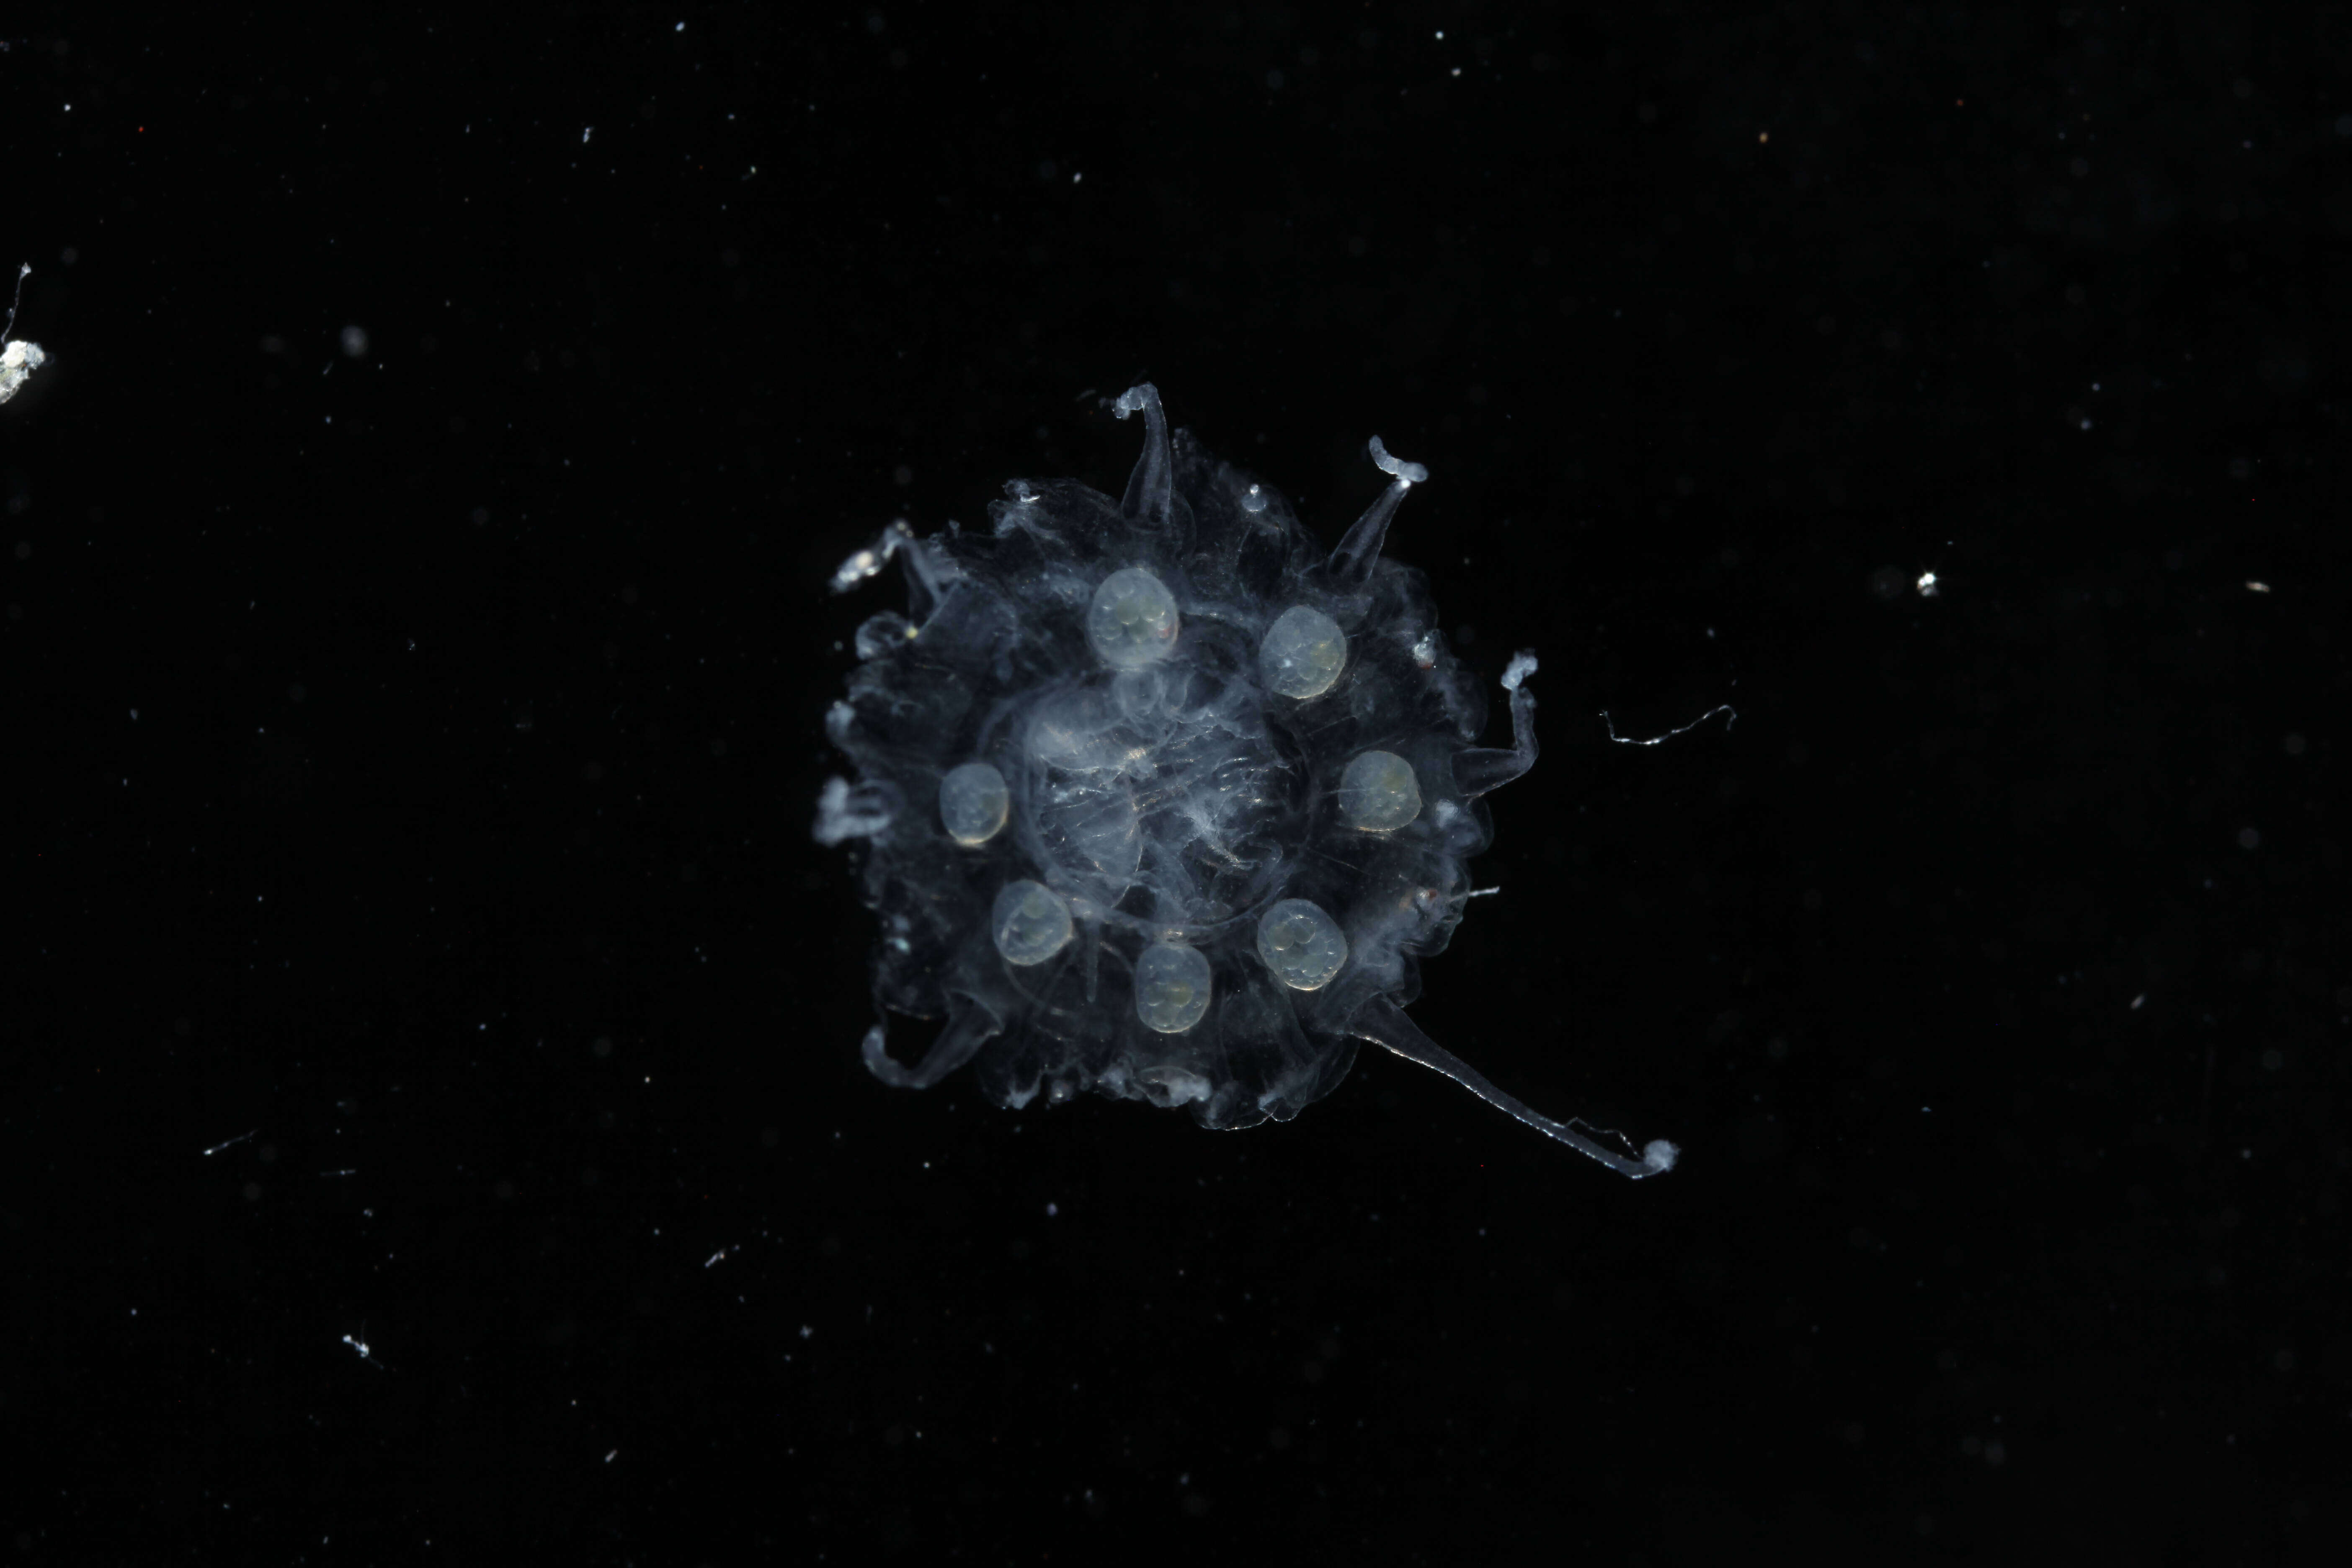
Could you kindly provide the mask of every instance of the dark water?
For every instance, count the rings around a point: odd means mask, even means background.
[[[2352,1527],[2344,838],[2346,330],[2352,186],[2347,34],[2309,13],[1646,8],[1592,23],[1515,5],[1350,13],[603,6],[121,26],[16,19],[0,63],[6,245],[34,267],[16,328],[51,358],[0,416],[11,923],[5,1023],[9,1426],[39,1442],[0,1519],[25,1561],[1070,1561],[1163,1547],[1412,1561],[1708,1563],[1778,1548],[1853,1561],[2081,1554],[2183,1563],[2328,1561]],[[808,839],[853,629],[896,590],[831,599],[825,580],[890,519],[976,526],[1007,479],[1073,476],[1117,494],[1136,447],[1103,401],[1146,377],[1207,444],[1273,479],[1328,542],[1377,493],[1369,436],[1431,468],[1392,533],[1482,680],[1536,648],[1543,760],[1501,794],[1476,900],[1413,1018],[1539,1110],[1684,1147],[1671,1176],[1630,1184],[1384,1054],[1291,1122],[1224,1135],[1131,1103],[1000,1111],[962,1082],[892,1091],[859,1065],[871,924],[845,857]]]

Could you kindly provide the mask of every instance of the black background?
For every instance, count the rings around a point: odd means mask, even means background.
[[[2164,1562],[2328,1561],[2352,1528],[2343,822],[2345,313],[2352,297],[2352,27],[2340,9],[1676,5],[1531,7],[476,7],[136,30],[20,23],[0,61],[2,234],[34,267],[18,327],[54,358],[4,414],[7,939],[3,1423],[42,1452],[12,1470],[3,1544],[27,1561],[455,1562],[490,1547],[579,1562],[1063,1560],[1149,1544],[1444,1562],[1706,1562],[1776,1545],[1873,1561],[2083,1553]],[[1670,1178],[1624,1183],[1406,1063],[1374,1058],[1295,1122],[1223,1136],[1128,1103],[1001,1112],[965,1086],[892,1092],[857,1064],[869,925],[843,858],[807,841],[849,631],[896,590],[829,599],[824,578],[889,518],[973,523],[1007,478],[1073,475],[1117,493],[1136,447],[1100,400],[1147,376],[1206,443],[1273,478],[1332,540],[1376,490],[1367,436],[1432,468],[1395,531],[1476,669],[1538,648],[1544,761],[1500,796],[1489,882],[1414,1016],[1538,1108],[1685,1145]],[[1599,713],[1651,735],[1726,701],[1738,711],[1654,749],[1609,746]]]

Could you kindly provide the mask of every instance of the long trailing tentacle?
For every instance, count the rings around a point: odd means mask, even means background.
[[[1639,1179],[1671,1171],[1679,1156],[1679,1148],[1667,1140],[1653,1140],[1633,1158],[1608,1149],[1580,1129],[1580,1121],[1560,1122],[1544,1116],[1496,1088],[1484,1076],[1431,1039],[1386,995],[1376,995],[1359,1006],[1348,1024],[1348,1032],[1448,1077],[1517,1120],[1629,1177]],[[1630,1149],[1633,1145],[1620,1134],[1612,1134]]]

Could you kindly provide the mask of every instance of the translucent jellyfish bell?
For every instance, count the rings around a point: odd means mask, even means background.
[[[1098,586],[1092,599],[1086,624],[1089,643],[1105,664],[1117,670],[1136,670],[1167,658],[1174,647],[1181,620],[1173,596],[1160,578],[1143,568],[1131,567],[1111,573]]]
[[[1119,416],[1142,416],[1143,445],[1122,493],[1106,495],[1076,480],[1010,482],[985,533],[951,527],[927,539],[896,521],[834,574],[836,592],[869,582],[894,560],[905,570],[907,602],[860,626],[847,690],[824,721],[856,773],[824,782],[813,831],[823,844],[861,843],[859,879],[884,923],[871,963],[877,1017],[859,1050],[883,1083],[926,1088],[969,1066],[983,1095],[1005,1108],[1060,1104],[1087,1090],[1173,1109],[1220,1130],[1288,1120],[1337,1086],[1363,1041],[1442,1073],[1538,1132],[1633,1178],[1673,1168],[1675,1147],[1540,1115],[1424,1035],[1405,1012],[1424,958],[1443,950],[1464,912],[1468,860],[1491,842],[1491,820],[1474,805],[1536,763],[1534,657],[1519,653],[1502,674],[1510,729],[1505,744],[1478,744],[1485,705],[1441,633],[1422,579],[1385,552],[1402,502],[1430,476],[1371,439],[1369,457],[1389,482],[1328,553],[1280,496],[1171,426],[1155,387],[1143,383],[1109,403]],[[945,1020],[917,1061],[888,1055],[891,1015]]]
[[[1337,682],[1346,665],[1349,645],[1344,632],[1330,616],[1306,605],[1293,605],[1278,617],[1264,637],[1260,651],[1261,675],[1268,689],[1285,697],[1304,700],[1320,696]]]

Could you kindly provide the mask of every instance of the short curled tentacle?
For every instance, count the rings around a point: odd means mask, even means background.
[[[1350,529],[1329,558],[1328,568],[1333,582],[1345,591],[1360,587],[1370,577],[1380,558],[1390,524],[1403,498],[1414,484],[1427,482],[1427,468],[1391,458],[1377,435],[1369,441],[1369,449],[1376,467],[1391,475],[1391,481]]]
[[[910,1069],[887,1055],[887,1024],[878,1021],[869,1028],[862,1043],[862,1060],[874,1076],[893,1087],[920,1089],[931,1087],[971,1060],[1003,1026],[983,1003],[960,996],[947,1024],[918,1065]]]

